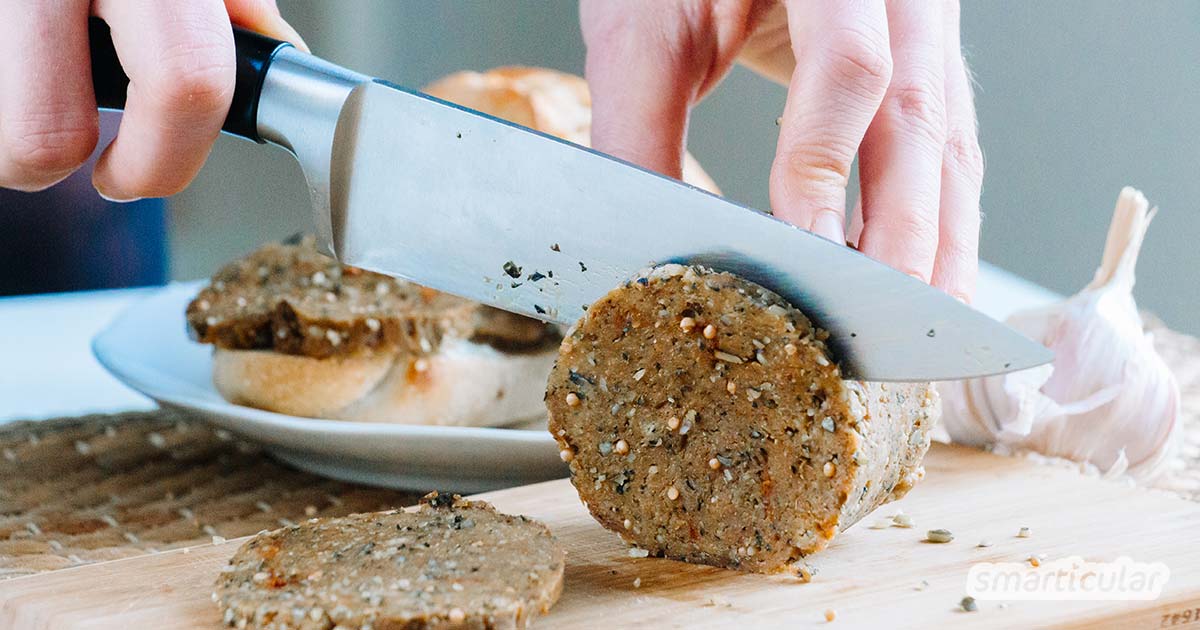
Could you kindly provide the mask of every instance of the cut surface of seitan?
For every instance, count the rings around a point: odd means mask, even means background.
[[[270,350],[284,354],[321,358],[356,356],[365,353],[398,351],[416,355],[434,354],[443,338],[472,338],[479,330],[487,342],[519,349],[544,344],[546,338],[558,339],[556,331],[542,323],[515,315],[504,317],[488,314],[480,304],[398,279],[344,265],[318,252],[311,236],[292,244],[269,244],[219,270],[186,310],[190,334],[198,341],[229,350]]]
[[[255,536],[237,551],[218,579],[213,597],[223,612],[223,622],[235,627],[268,630],[328,630],[334,628],[415,629],[432,628],[525,628],[532,618],[548,611],[561,592],[565,553],[545,526],[528,518],[497,513],[489,504],[431,492],[416,510],[352,515],[333,519],[318,519]]]
[[[900,497],[924,474],[921,462],[941,406],[930,384],[882,384],[843,380],[826,347],[827,334],[775,294],[747,280],[701,268],[669,265],[648,271],[594,303],[564,339],[546,393],[550,430],[570,467],[572,482],[595,519],[628,542],[657,556],[757,572],[796,570],[800,559],[826,546],[839,530],[845,529],[880,505]]]

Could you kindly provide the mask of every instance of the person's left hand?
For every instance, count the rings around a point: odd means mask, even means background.
[[[740,54],[747,66],[790,85],[769,185],[773,214],[837,242],[845,242],[846,187],[853,160],[858,155],[862,195],[851,226],[850,241],[867,254],[968,302],[973,294],[978,263],[979,201],[983,166],[968,75],[960,50],[958,0],[581,0],[581,23],[587,50],[586,74],[593,93],[593,147],[665,174],[679,178],[690,109],[723,78]]]

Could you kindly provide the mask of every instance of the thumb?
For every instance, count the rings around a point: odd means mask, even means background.
[[[274,38],[290,42],[305,53],[310,51],[307,45],[296,30],[282,17],[275,0],[225,0],[225,5],[231,21],[237,25]]]

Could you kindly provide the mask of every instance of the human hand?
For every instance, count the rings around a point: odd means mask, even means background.
[[[304,46],[297,33],[283,20],[273,0],[6,0],[0,3],[0,186],[29,191],[44,189],[68,176],[88,159],[98,140],[98,113],[91,77],[88,37],[88,12],[105,20],[111,28],[113,42],[130,81],[126,107],[116,139],[103,151],[94,171],[93,184],[107,198],[121,200],[172,195],[190,183],[206,159],[231,104],[236,77],[232,23]]]
[[[850,238],[865,253],[968,302],[974,291],[978,262],[979,200],[983,169],[969,77],[960,51],[958,0],[677,0],[657,2],[634,0],[581,0],[581,23],[587,50],[586,72],[593,98],[593,147],[673,177],[679,177],[690,109],[723,78],[740,54],[752,69],[790,83],[769,185],[774,215],[839,243],[845,241],[846,186],[854,157],[858,154],[861,196]]]

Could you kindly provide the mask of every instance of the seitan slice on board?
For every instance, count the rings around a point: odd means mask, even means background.
[[[464,500],[455,495],[430,493],[416,510],[361,514],[332,519],[318,519],[255,536],[237,551],[217,580],[213,599],[222,610],[224,623],[240,628],[267,630],[328,630],[334,628],[417,629],[450,628],[525,628],[535,616],[546,613],[561,594],[565,552],[544,525],[524,517],[498,513],[488,503]]]

